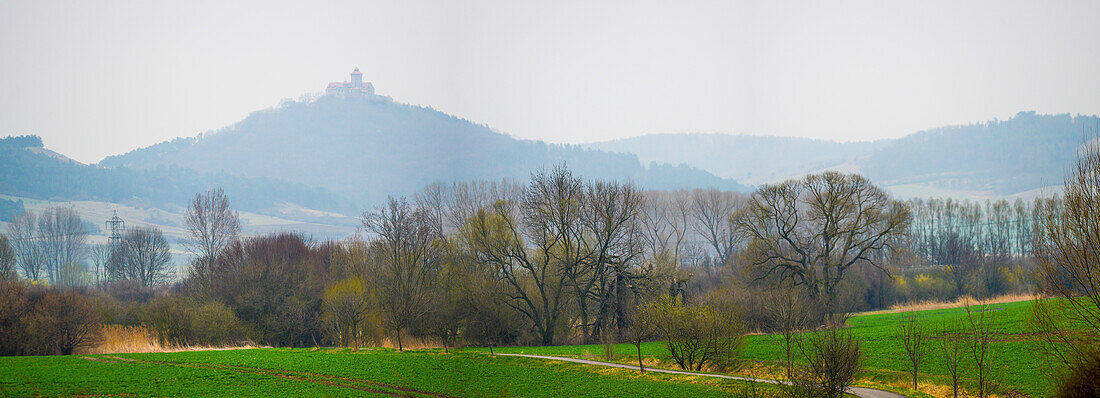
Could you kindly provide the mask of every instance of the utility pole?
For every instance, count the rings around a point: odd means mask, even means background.
[[[117,214],[117,210],[115,210],[112,217],[105,222],[106,226],[110,234],[108,238],[108,256],[107,260],[104,264],[108,270],[117,265],[112,263],[118,259],[117,252],[122,239],[122,234],[125,228],[124,222]],[[107,280],[106,274],[106,270],[99,270],[97,277],[101,277],[104,282]]]

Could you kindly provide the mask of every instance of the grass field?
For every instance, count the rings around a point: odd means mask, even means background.
[[[267,349],[78,356],[0,357],[0,396],[351,396],[467,396],[518,397],[580,396],[599,397],[634,396],[657,397],[691,396],[696,397],[723,397],[745,390],[750,384],[738,381],[633,371],[527,358],[488,355],[476,352],[444,353],[434,350],[397,352],[389,349],[376,349],[354,352],[344,349]],[[772,386],[756,385],[763,391],[775,391]]]
[[[369,349],[358,352],[342,349],[265,349],[73,356],[0,358],[0,396],[89,396],[119,395],[150,396],[212,395],[233,396],[372,395],[385,396],[606,396],[725,396],[746,390],[750,384],[731,380],[653,373],[526,358],[488,355],[481,347],[446,354],[434,349],[399,352],[389,349]],[[908,313],[882,313],[856,316],[848,321],[851,331],[863,344],[866,371],[859,385],[890,390],[913,396],[943,396],[950,392],[941,352],[931,351],[923,368],[920,392],[908,390],[907,364],[895,331],[898,319]],[[1029,334],[1030,301],[995,304],[998,334],[993,348],[995,391],[1003,396],[1018,394],[1038,397],[1050,395],[1053,387],[1045,371],[1047,366],[1040,351],[1042,343]],[[781,335],[749,335],[741,355],[747,366],[735,374],[780,376],[783,354]],[[599,345],[536,347],[499,347],[496,352],[593,358],[604,351]],[[914,312],[929,325],[965,317],[965,308],[952,308]],[[641,347],[647,363],[675,369],[661,342],[649,342]],[[616,345],[617,362],[635,363],[635,348],[628,344]],[[963,360],[964,387],[975,388],[969,358]],[[777,392],[776,387],[756,384],[760,392]]]
[[[998,334],[992,347],[993,375],[996,380],[996,391],[1002,394],[1018,393],[1038,397],[1051,395],[1053,387],[1050,377],[1044,372],[1049,368],[1041,353],[1042,343],[1029,333],[1031,301],[994,304]],[[857,316],[847,321],[851,331],[862,343],[866,371],[861,385],[896,387],[895,391],[904,392],[909,380],[904,351],[896,336],[897,319],[911,313],[885,313]],[[782,335],[752,335],[747,337],[741,357],[756,370],[761,366],[779,369],[785,356]],[[924,381],[930,384],[921,386],[921,390],[936,395],[947,393],[950,383],[937,341],[927,358],[921,372]],[[578,345],[572,346],[529,347],[501,347],[498,352],[577,357],[590,357],[604,353],[601,345]],[[927,324],[936,329],[943,320],[961,320],[966,316],[964,307],[914,312]],[[642,345],[642,354],[647,361],[668,368],[675,367],[661,342],[650,342]],[[627,344],[617,344],[615,348],[616,362],[636,363],[635,346]],[[961,366],[964,379],[963,383],[969,390],[976,387],[972,374],[971,358],[965,357]]]

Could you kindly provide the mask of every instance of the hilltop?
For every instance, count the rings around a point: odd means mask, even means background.
[[[243,120],[218,132],[200,137],[177,139],[104,159],[98,165],[146,170],[162,167],[181,167],[203,172],[224,172],[249,177],[277,178],[327,189],[361,203],[375,203],[389,196],[408,195],[428,184],[439,181],[517,179],[525,178],[534,170],[564,163],[579,175],[600,179],[630,181],[648,189],[719,188],[745,191],[747,187],[696,168],[652,163],[644,166],[637,156],[514,138],[481,125],[425,107],[402,104],[380,96],[343,96],[327,95],[312,100],[285,102],[277,107],[253,113]]]

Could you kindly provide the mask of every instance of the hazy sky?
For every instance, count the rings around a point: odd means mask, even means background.
[[[430,106],[516,136],[558,142],[585,142],[659,132],[707,132],[788,135],[851,141],[896,136],[935,126],[1008,118],[1022,109],[1049,113],[1100,114],[1100,2],[966,2],[954,1],[780,2],[497,2],[230,2],[4,1],[0,2],[0,135],[34,133],[43,136],[47,146],[86,162],[179,136],[191,136],[236,122],[251,112],[322,89],[328,81],[345,80],[352,67],[360,67],[379,92],[399,101]]]

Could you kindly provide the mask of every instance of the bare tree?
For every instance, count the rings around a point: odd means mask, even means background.
[[[960,322],[945,321],[941,325],[939,342],[943,355],[944,365],[952,381],[953,397],[958,398],[959,394],[960,368],[960,364],[963,357],[966,340],[961,336],[961,332],[965,329],[964,325]]]
[[[836,398],[844,395],[862,368],[862,354],[860,342],[854,338],[847,329],[832,328],[827,330],[808,334],[799,340],[799,348],[807,362],[792,381],[796,389],[804,395]]]
[[[10,244],[9,239],[6,235],[0,233],[0,280],[7,279],[14,279],[16,276],[16,260],[14,250]]]
[[[904,315],[898,320],[897,331],[898,337],[902,342],[910,368],[914,390],[918,390],[918,374],[920,365],[922,364],[929,348],[928,341],[928,332],[926,327],[916,313],[909,313]]]
[[[112,260],[112,248],[108,245],[94,245],[90,251],[90,257],[93,268],[92,272],[94,273],[96,285],[104,284],[110,280],[109,265]]]
[[[630,324],[627,329],[627,340],[636,347],[639,369],[642,372],[646,371],[642,360],[641,345],[645,342],[654,337],[657,331],[656,318],[650,305],[640,305],[635,308]]]
[[[776,289],[771,292],[773,298],[767,302],[770,307],[768,311],[772,318],[772,322],[782,334],[783,339],[786,364],[786,375],[789,380],[794,378],[794,356],[798,343],[799,334],[810,326],[810,305],[802,293],[794,283],[792,278],[779,283]]]
[[[974,362],[978,388],[978,397],[985,398],[990,392],[991,373],[994,368],[992,363],[996,356],[991,353],[991,346],[996,332],[996,313],[993,306],[979,304],[966,306],[966,318],[969,335],[968,346],[968,352]]]
[[[806,286],[811,297],[824,303],[826,317],[831,318],[838,313],[838,289],[848,269],[857,263],[868,263],[882,269],[878,254],[890,247],[896,237],[905,233],[910,217],[908,206],[894,199],[860,175],[826,172],[761,188],[752,196],[747,207],[735,216],[736,228],[749,239],[750,258],[762,274],[761,279],[775,275],[781,279],[793,277],[797,284]]]
[[[691,214],[694,221],[695,230],[711,247],[715,253],[714,261],[716,266],[725,266],[742,241],[744,236],[735,232],[735,224],[730,220],[733,214],[745,206],[746,199],[741,195],[733,192],[710,189],[706,190],[700,189],[692,192]]]
[[[645,209],[640,219],[641,239],[647,250],[646,256],[648,269],[645,271],[650,280],[650,284],[670,296],[682,296],[686,286],[691,279],[692,273],[681,264],[688,251],[689,244],[687,240],[691,223],[691,203],[690,194],[686,191],[667,192],[663,191],[647,191],[645,195]]]
[[[1090,366],[1100,357],[1100,210],[1100,143],[1093,139],[1078,152],[1076,166],[1065,178],[1064,197],[1060,204],[1055,200],[1048,200],[1036,211],[1039,221],[1036,230],[1035,244],[1037,264],[1035,276],[1038,294],[1034,304],[1036,324],[1041,331],[1052,357],[1062,363],[1062,367],[1072,373],[1081,373],[1087,379]],[[1058,300],[1044,300],[1051,297],[1064,299]]]
[[[592,247],[583,243],[581,223],[585,199],[583,182],[564,167],[559,167],[550,172],[540,171],[535,173],[530,184],[516,196],[501,198],[473,214],[463,228],[463,239],[479,263],[491,268],[508,286],[508,305],[531,321],[543,344],[552,344],[556,333],[565,317],[564,310],[569,299],[570,280],[575,279],[580,267],[590,258]]]
[[[7,230],[9,238],[16,256],[18,268],[23,272],[23,277],[31,281],[37,281],[44,277],[45,261],[42,244],[38,232],[38,225],[36,213],[27,211],[13,219]]]
[[[111,263],[115,264],[111,270],[112,279],[121,280],[133,280],[139,282],[144,286],[150,286],[166,282],[169,277],[169,265],[171,258],[169,246],[161,230],[155,227],[138,226],[128,228],[118,245],[117,252],[118,260]]]
[[[372,213],[365,213],[361,218],[365,228],[379,237],[376,246],[381,257],[380,268],[376,276],[376,286],[381,293],[381,304],[397,341],[399,350],[403,350],[403,334],[416,321],[426,316],[431,309],[435,279],[439,271],[439,251],[429,214],[422,209],[412,207],[407,200],[391,198],[386,205]]]
[[[211,189],[204,193],[197,193],[190,203],[184,214],[184,224],[190,234],[186,245],[198,256],[194,261],[191,273],[199,280],[200,288],[205,291],[209,283],[210,268],[216,259],[225,249],[239,238],[241,227],[238,213],[231,208],[229,199],[220,187]]]
[[[639,266],[636,260],[642,255],[643,249],[639,220],[644,208],[644,198],[634,185],[605,182],[593,182],[588,184],[586,206],[582,223],[588,246],[594,249],[580,268],[589,270],[590,280],[580,279],[591,288],[582,285],[577,289],[579,301],[582,295],[596,300],[597,310],[594,325],[596,335],[605,340],[615,340],[626,325],[627,300],[637,284],[647,277],[646,270]]]
[[[53,284],[65,286],[77,284],[82,275],[84,258],[88,233],[78,213],[71,207],[48,207],[37,219],[37,231],[48,277]]]

